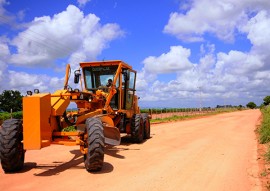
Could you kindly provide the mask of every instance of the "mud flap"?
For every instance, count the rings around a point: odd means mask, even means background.
[[[120,145],[121,139],[120,133],[118,129],[118,128],[110,126],[105,125],[104,127],[103,125],[104,129],[105,143],[111,145],[115,146]]]

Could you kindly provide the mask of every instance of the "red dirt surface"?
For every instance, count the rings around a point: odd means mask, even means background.
[[[151,130],[151,138],[141,144],[131,144],[125,139],[120,146],[112,147],[106,146],[104,166],[101,172],[93,173],[88,173],[84,168],[83,157],[80,153],[77,147],[60,146],[54,145],[38,151],[26,151],[25,167],[22,172],[13,174],[6,174],[0,169],[0,189],[7,191],[12,190],[27,191],[31,190],[44,191],[75,190],[86,191],[93,190],[111,190],[115,191],[124,190],[134,191],[143,190],[158,190],[162,191],[167,190],[181,190],[196,191],[200,190],[215,191],[219,190],[230,191],[234,191],[263,190],[258,161],[257,145],[256,135],[254,131],[259,118],[261,114],[259,110],[248,110],[244,111],[221,114],[200,119],[169,123],[152,125]]]

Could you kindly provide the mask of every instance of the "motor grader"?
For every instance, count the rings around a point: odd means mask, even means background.
[[[79,145],[80,150],[84,157],[84,163],[87,171],[98,171],[102,169],[104,158],[104,148],[106,144],[113,145],[119,145],[121,140],[121,136],[129,136],[135,143],[141,143],[145,139],[150,138],[150,115],[145,113],[141,114],[138,105],[138,98],[135,94],[136,71],[133,70],[132,67],[120,60],[108,61],[86,62],[80,63],[80,69],[74,71],[74,83],[81,88],[72,89],[69,84],[69,80],[71,72],[70,65],[67,65],[64,86],[62,90],[58,90],[53,93],[40,93],[38,89],[27,92],[27,96],[23,97],[23,120],[15,119],[5,120],[0,128],[0,156],[2,168],[6,172],[15,172],[21,170],[24,164],[24,159],[26,150],[37,150],[54,144],[67,145]],[[77,108],[71,110],[69,106],[73,102]],[[73,127],[73,131],[65,131],[70,128]]]

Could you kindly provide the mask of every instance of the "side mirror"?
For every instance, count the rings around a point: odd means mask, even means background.
[[[74,73],[74,83],[77,84],[79,83],[80,77],[81,75],[80,70],[75,70]]]

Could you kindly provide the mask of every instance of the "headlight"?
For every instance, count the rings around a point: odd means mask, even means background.
[[[30,96],[32,95],[32,91],[27,91],[27,95]]]
[[[34,89],[34,93],[36,94],[40,93],[39,89]]]

